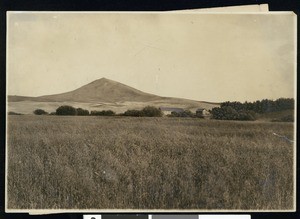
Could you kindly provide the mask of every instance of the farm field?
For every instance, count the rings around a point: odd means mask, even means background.
[[[184,100],[173,98],[166,98],[165,102],[160,100],[155,101],[141,102],[136,102],[128,101],[109,103],[105,102],[99,103],[93,103],[71,102],[48,102],[26,101],[12,102],[8,102],[8,107],[10,111],[18,113],[25,114],[33,115],[33,110],[40,108],[45,110],[50,113],[55,112],[58,107],[64,105],[70,105],[79,108],[88,109],[89,111],[96,110],[112,110],[117,113],[123,113],[129,109],[141,109],[149,105],[154,106],[158,108],[162,106],[169,106],[173,107],[186,108],[195,112],[199,108],[204,108],[208,110],[220,105],[216,103],[211,103],[205,102]]]
[[[294,206],[294,144],[272,134],[277,133],[293,140],[293,123],[220,121],[185,118],[144,118],[118,117],[42,116],[25,115],[21,116],[8,116],[7,157],[8,161],[7,184],[7,209],[164,209],[207,210],[211,209],[224,210],[228,209],[237,210],[292,210]]]

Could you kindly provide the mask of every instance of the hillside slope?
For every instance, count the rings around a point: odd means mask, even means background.
[[[39,100],[51,102],[50,101],[60,102],[64,101],[65,102],[69,101],[76,102],[108,102],[131,101],[136,101],[143,102],[155,100],[161,97],[157,96],[143,92],[123,84],[115,81],[104,78],[100,79],[92,82],[77,89],[76,90],[60,94],[53,95],[49,95],[38,97]]]
[[[179,98],[167,97],[163,97],[143,92],[118,82],[104,78],[101,78],[70,92],[58,94],[35,97],[17,96],[8,96],[8,109],[11,111],[27,114],[32,112],[35,108],[42,108],[49,111],[55,111],[56,108],[61,105],[71,105],[75,107],[82,107],[91,110],[106,110],[110,109],[116,112],[123,112],[129,109],[140,109],[148,105],[159,107],[177,107],[187,109],[194,111],[199,108],[203,108],[210,109],[219,105],[220,104]]]

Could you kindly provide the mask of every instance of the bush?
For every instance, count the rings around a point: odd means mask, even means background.
[[[76,111],[78,116],[84,116],[89,115],[89,111],[81,108],[77,108]]]
[[[8,111],[8,115],[22,115],[24,114],[13,112],[14,111],[10,111],[9,113]]]
[[[49,113],[41,109],[37,109],[32,112],[36,115],[46,115]]]
[[[56,115],[56,112],[52,112],[48,115]]]
[[[162,111],[158,108],[151,106],[147,106],[140,110],[128,110],[122,115],[126,116],[141,117],[161,117],[163,115]]]
[[[126,116],[141,117],[142,116],[142,112],[139,110],[128,110],[122,115]]]
[[[65,106],[61,106],[56,109],[56,115],[75,115],[77,114],[77,110],[73,107],[72,106],[64,105]]]
[[[180,112],[172,111],[170,117],[195,117],[196,115],[189,110],[185,110]]]
[[[91,115],[96,116],[114,116],[115,114],[115,112],[111,110],[104,110],[100,111],[91,111]]]
[[[141,115],[147,117],[161,117],[163,115],[162,111],[158,108],[151,106],[147,106],[141,110]]]

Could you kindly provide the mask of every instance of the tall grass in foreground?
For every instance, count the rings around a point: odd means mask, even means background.
[[[273,132],[293,138],[293,124],[283,123],[236,122],[173,118],[70,117],[30,116],[8,116],[8,209],[91,209],[248,209],[257,210],[293,209],[293,145],[272,134]]]

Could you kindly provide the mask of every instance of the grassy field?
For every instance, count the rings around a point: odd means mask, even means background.
[[[176,209],[245,209],[258,210],[293,209],[293,179],[294,145],[280,137],[273,135],[273,132],[293,139],[293,123],[247,122],[238,122],[175,118],[135,118],[113,117],[77,117],[41,116],[8,116],[8,182],[7,193],[9,209]]]

